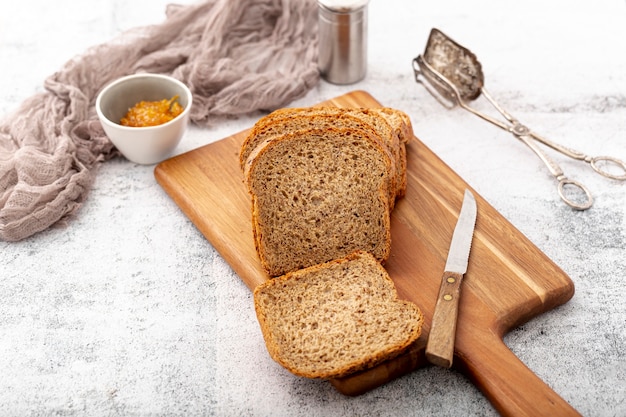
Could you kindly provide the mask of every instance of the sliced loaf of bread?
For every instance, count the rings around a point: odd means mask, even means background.
[[[252,200],[252,220],[255,245],[262,265],[270,276],[277,276],[292,271],[343,257],[357,250],[370,251],[381,263],[388,258],[391,245],[389,191],[390,157],[378,140],[361,129],[328,127],[323,129],[306,129],[279,136],[256,147],[251,155],[244,174]]]
[[[304,269],[267,281],[254,290],[254,303],[257,316],[269,354],[277,362],[296,375],[312,378],[338,378],[376,365],[401,353],[419,337],[423,321],[422,313],[414,303],[398,299],[393,282],[386,271],[370,253],[355,252],[342,259]]]

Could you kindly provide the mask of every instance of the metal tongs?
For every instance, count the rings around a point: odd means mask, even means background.
[[[544,163],[557,180],[559,197],[569,206],[578,210],[585,210],[592,206],[593,198],[588,189],[582,184],[566,177],[560,166],[539,147],[539,142],[569,157],[589,163],[594,170],[603,176],[617,180],[626,180],[626,165],[622,160],[608,156],[593,157],[545,139],[532,131],[502,108],[485,89],[482,67],[474,54],[454,41],[437,29],[432,28],[424,54],[412,60],[417,83],[421,83],[420,74],[440,96],[451,102],[450,108],[456,104],[487,121],[511,133],[531,149]],[[470,107],[465,103],[476,99],[482,94],[508,122],[503,122]],[[580,201],[576,201],[566,193],[566,186],[574,187],[584,194],[584,200],[581,193],[575,193]],[[433,94],[443,104],[437,95]]]

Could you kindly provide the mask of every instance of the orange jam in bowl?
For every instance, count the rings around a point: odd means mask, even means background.
[[[187,86],[175,78],[162,74],[137,73],[118,78],[107,85],[100,91],[96,99],[95,108],[99,121],[106,135],[124,157],[137,164],[156,164],[170,157],[182,139],[190,121],[190,113],[193,106],[193,95]],[[127,119],[127,125],[122,125],[122,118]],[[146,127],[131,127],[132,125]]]
[[[161,125],[172,120],[182,113],[184,109],[178,102],[178,97],[177,95],[169,99],[165,99],[158,101],[140,101],[127,111],[125,116],[121,119],[120,124],[124,126],[135,127],[144,127]]]

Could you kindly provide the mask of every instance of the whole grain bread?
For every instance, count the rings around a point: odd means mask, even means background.
[[[325,107],[308,107],[304,108],[286,108],[277,110],[262,118],[258,121],[243,142],[240,153],[240,164],[243,171],[251,152],[262,142],[278,135],[300,129],[307,128],[320,127],[329,124],[340,127],[353,127],[356,122],[363,129],[375,131],[380,139],[392,156],[392,170],[395,174],[393,179],[396,198],[404,195],[406,190],[406,150],[405,145],[412,137],[412,129],[410,118],[404,112],[390,108],[347,108]],[[395,199],[390,203],[394,204]]]
[[[380,132],[368,123],[364,122],[362,118],[342,111],[336,111],[334,107],[332,112],[312,112],[296,110],[289,116],[279,116],[273,112],[272,117],[257,123],[248,137],[250,141],[242,146],[241,158],[246,157],[246,163],[250,163],[254,158],[250,158],[250,153],[257,147],[265,142],[270,141],[288,132],[293,132],[310,129],[326,129],[331,127],[360,129],[365,131],[372,138],[378,140],[382,148],[389,154],[391,175],[389,175],[389,196],[390,210],[392,210],[399,193],[397,182],[401,175],[396,167],[397,161],[397,150],[392,148],[388,141],[383,140],[379,134]],[[278,112],[281,114],[286,112]],[[243,167],[245,172],[245,164]]]
[[[369,251],[382,263],[388,258],[391,245],[389,194],[390,157],[380,142],[361,129],[328,127],[323,129],[306,129],[279,136],[256,147],[250,157],[244,175],[252,199],[252,220],[255,245],[262,265],[270,276],[277,276],[292,271],[343,257],[357,250]]]
[[[414,303],[398,299],[395,287],[387,272],[371,254],[363,252],[355,252],[342,259],[304,269],[267,281],[254,290],[254,303],[257,316],[269,354],[277,362],[296,375],[312,378],[339,378],[360,370],[366,369],[399,355],[420,336],[424,316]]]

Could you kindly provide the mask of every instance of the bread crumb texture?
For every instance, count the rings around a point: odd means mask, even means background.
[[[296,271],[268,281],[257,287],[254,293],[255,308],[268,350],[272,358],[296,375],[312,378],[337,378],[374,366],[399,354],[419,337],[423,320],[422,313],[416,305],[410,302],[398,299],[394,284],[383,267],[370,253],[358,251],[342,259]]]

